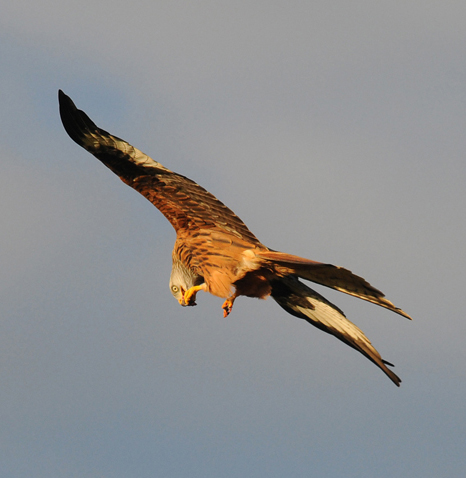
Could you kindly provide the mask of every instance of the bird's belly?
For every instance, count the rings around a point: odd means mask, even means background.
[[[249,297],[264,299],[270,295],[272,290],[269,279],[266,272],[262,270],[257,270],[246,273],[244,277],[238,280],[233,284],[236,289],[236,295],[238,296],[243,295]]]

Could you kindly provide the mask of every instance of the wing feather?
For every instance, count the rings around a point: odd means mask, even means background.
[[[125,141],[96,126],[94,122],[82,111],[76,108],[72,100],[60,90],[59,94],[60,114],[65,130],[74,141],[96,157],[124,181],[147,198],[165,215],[177,232],[183,234],[207,227],[222,234],[233,235],[255,245],[261,244],[240,218],[213,195],[193,181],[168,169]]]
[[[386,366],[394,366],[384,360],[365,335],[357,326],[347,319],[342,311],[319,294],[311,289],[294,277],[289,276],[272,283],[272,296],[277,303],[289,313],[308,322],[323,331],[332,335],[358,351],[380,368],[396,385],[400,387],[401,379]]]
[[[411,320],[411,317],[401,309],[395,306],[392,302],[385,298],[384,294],[361,277],[344,268],[330,264],[321,263],[288,254],[275,251],[258,251],[257,256],[265,261],[275,263],[285,274],[294,274],[302,278],[328,287],[362,299],[388,309]]]

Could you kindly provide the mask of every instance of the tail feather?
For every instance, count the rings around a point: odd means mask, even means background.
[[[386,298],[382,292],[374,287],[361,277],[344,268],[328,264],[317,262],[289,254],[273,251],[262,251],[256,255],[264,261],[273,263],[276,270],[284,275],[294,274],[303,279],[308,280],[365,300],[390,310],[411,320],[409,315]]]
[[[381,369],[396,385],[400,387],[401,379],[386,366],[394,366],[384,360],[365,335],[359,328],[347,319],[342,311],[319,294],[308,287],[293,276],[288,276],[277,280],[272,283],[272,297],[279,305],[289,313],[308,322],[323,331],[329,333],[361,353]]]

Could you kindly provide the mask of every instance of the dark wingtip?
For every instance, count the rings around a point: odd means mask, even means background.
[[[76,130],[76,122],[74,117],[76,116],[77,109],[71,98],[66,95],[62,90],[58,90],[59,111],[61,120],[64,127],[69,136],[76,142],[80,145],[79,136]]]
[[[58,92],[60,118],[65,129],[68,134],[75,142],[81,146],[83,146],[83,139],[88,132],[98,130],[98,128],[88,116],[83,111],[79,110],[69,96],[67,96],[61,89]]]
[[[64,112],[65,113],[71,109],[76,109],[76,107],[70,97],[65,94],[60,88],[58,91],[58,97],[60,112],[63,121]]]
[[[65,107],[65,105],[67,102],[69,106],[70,103],[74,105],[71,99],[60,89],[58,91],[58,99],[60,110],[60,114],[63,107]]]
[[[133,178],[144,174],[148,174],[147,169],[132,161],[131,157],[125,152],[119,151],[116,141],[125,142],[122,139],[112,135],[106,131],[98,127],[89,117],[85,112],[77,108],[73,101],[61,90],[58,91],[59,109],[60,117],[65,130],[72,140],[99,159],[102,163],[108,167],[116,174],[122,178]]]

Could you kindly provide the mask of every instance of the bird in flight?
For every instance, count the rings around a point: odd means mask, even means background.
[[[341,267],[314,261],[270,249],[261,243],[237,215],[211,194],[193,181],[165,167],[125,141],[97,127],[85,113],[77,108],[71,99],[60,90],[59,95],[60,115],[65,130],[74,141],[96,157],[125,183],[139,192],[160,210],[176,230],[176,239],[172,255],[172,269],[170,277],[170,291],[182,306],[195,306],[197,292],[204,291],[225,299],[223,306],[223,317],[230,315],[236,297],[243,296],[265,299],[270,296],[286,311],[292,315],[305,320],[323,331],[333,335],[361,353],[376,365],[399,387],[401,380],[388,366],[394,367],[390,362],[385,361],[360,329],[347,319],[341,310],[298,279],[304,279],[343,292],[386,308],[409,319],[409,315],[385,298],[384,294],[362,278]]]

